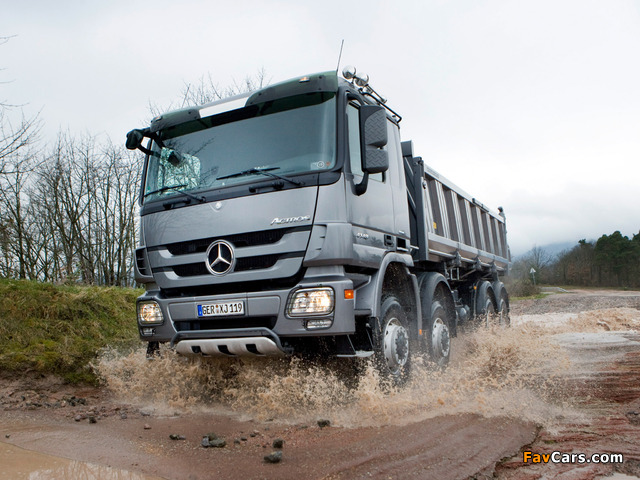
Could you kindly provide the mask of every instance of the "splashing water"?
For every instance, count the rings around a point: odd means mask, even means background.
[[[203,410],[255,419],[297,423],[313,421],[322,417],[330,418],[336,424],[348,427],[411,423],[435,416],[475,412],[486,417],[507,416],[528,420],[550,427],[559,416],[582,415],[572,410],[572,401],[563,390],[563,374],[573,368],[568,352],[552,338],[562,332],[638,329],[640,325],[640,312],[632,309],[607,309],[554,320],[554,314],[549,314],[544,322],[530,321],[515,317],[511,328],[482,329],[463,334],[455,340],[451,365],[444,371],[436,370],[423,358],[415,358],[411,382],[402,389],[384,389],[371,362],[361,364],[357,378],[351,364],[337,359],[319,363],[294,357],[286,359],[254,358],[186,358],[164,349],[160,358],[146,359],[144,348],[128,354],[105,351],[95,369],[109,388],[124,401],[145,405],[151,404],[159,410]]]

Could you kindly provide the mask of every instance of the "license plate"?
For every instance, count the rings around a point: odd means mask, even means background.
[[[197,304],[197,313],[199,317],[220,316],[243,315],[245,314],[245,305],[243,301],[234,301],[230,302],[221,302],[206,304]]]

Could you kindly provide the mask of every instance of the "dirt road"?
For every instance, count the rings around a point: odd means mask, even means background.
[[[107,352],[96,366],[107,382],[102,388],[72,388],[50,378],[3,378],[0,387],[0,479],[40,479],[75,478],[108,479],[344,479],[365,478],[388,479],[534,479],[543,478],[588,479],[617,474],[640,475],[640,292],[596,292],[556,294],[544,299],[516,302],[512,308],[512,327],[507,330],[485,330],[467,333],[456,340],[452,365],[443,373],[416,364],[413,383],[398,393],[380,390],[374,371],[366,370],[356,385],[324,366],[299,362],[196,362],[167,354],[161,359],[147,362],[142,351],[130,353]],[[542,455],[554,453],[623,454],[623,463],[524,463],[524,451]],[[203,448],[203,436],[210,434],[226,446]],[[282,461],[271,465],[263,457],[281,450]],[[34,451],[58,457],[37,457]],[[60,457],[80,462],[64,462]]]

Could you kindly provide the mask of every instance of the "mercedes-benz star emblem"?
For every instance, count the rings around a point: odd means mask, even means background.
[[[206,254],[206,265],[209,271],[214,275],[224,275],[228,273],[233,269],[235,262],[235,257],[232,245],[227,242],[222,240],[219,240],[212,243],[208,248]]]

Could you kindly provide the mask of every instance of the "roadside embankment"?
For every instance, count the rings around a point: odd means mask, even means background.
[[[137,289],[57,285],[28,281],[0,279],[0,372],[6,375],[43,374],[53,374],[61,376],[71,382],[94,382],[96,377],[89,365],[96,357],[99,351],[108,345],[121,347],[138,344],[135,317],[135,298],[140,294]]]

